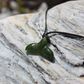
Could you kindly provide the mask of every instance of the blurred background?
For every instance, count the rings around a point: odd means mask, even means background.
[[[13,15],[20,14],[28,13],[35,12],[42,9],[43,8],[52,8],[54,6],[64,2],[69,1],[70,0],[0,0],[0,19]]]

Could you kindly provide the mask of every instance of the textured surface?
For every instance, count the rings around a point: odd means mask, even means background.
[[[1,20],[0,23],[0,84],[84,84],[84,78],[83,80],[84,72],[84,39],[78,39],[80,40],[75,39],[67,38],[60,35],[57,35],[50,39],[57,46],[60,51],[61,52],[57,52],[55,48],[52,46],[49,47],[53,50],[55,58],[56,58],[56,62],[54,63],[53,64],[42,58],[38,56],[26,55],[25,51],[25,47],[29,44],[34,42],[38,42],[41,38],[41,36],[44,30],[44,19],[45,13],[35,13],[37,14],[27,15],[22,15],[10,17],[6,19]],[[75,1],[66,3],[53,8],[48,12],[48,31],[55,30],[70,33],[76,34],[84,36],[84,12],[84,2],[83,0],[81,1]]]

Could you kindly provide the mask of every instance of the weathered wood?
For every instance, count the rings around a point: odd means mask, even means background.
[[[26,55],[25,51],[25,47],[29,44],[35,42],[40,42],[38,41],[42,38],[41,36],[43,33],[45,28],[44,23],[45,22],[44,19],[45,13],[36,13],[34,14],[22,15],[10,17],[2,20],[0,22],[0,84],[84,84],[84,78],[83,80],[84,72],[84,39],[73,39],[65,37],[61,35],[57,35],[51,38],[51,41],[58,47],[59,51],[59,52],[52,46],[49,47],[53,50],[56,61],[55,63],[51,63],[39,56]],[[48,15],[47,23],[48,27],[48,31],[55,30],[57,31],[71,33],[84,36],[84,23],[83,25],[84,19],[84,1],[80,0],[82,1],[74,1],[65,3],[55,7],[49,10]]]

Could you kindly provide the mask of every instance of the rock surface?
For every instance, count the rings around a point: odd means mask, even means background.
[[[60,52],[56,52],[58,51],[52,46],[49,47],[53,50],[56,61],[55,63],[51,63],[44,59],[42,57],[29,55],[27,56],[25,52],[25,47],[29,44],[34,42],[38,42],[42,37],[41,36],[44,31],[45,27],[44,22],[45,22],[44,18],[45,14],[43,11],[43,13],[27,14],[23,15],[19,15],[7,18],[0,21],[0,84],[84,84],[84,78],[83,80],[84,72],[84,39],[73,39],[65,37],[61,35],[55,35],[55,36],[51,38],[51,41],[57,46],[60,51]],[[49,10],[48,15],[47,23],[48,27],[48,31],[54,30],[64,32],[71,33],[84,36],[84,1],[82,0],[80,1],[74,1],[65,3],[57,6]],[[61,52],[62,52],[62,54],[60,53]]]

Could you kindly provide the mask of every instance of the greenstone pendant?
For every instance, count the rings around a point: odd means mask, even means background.
[[[49,61],[54,63],[55,62],[55,58],[53,53],[51,49],[49,47],[50,42],[49,44],[50,41],[48,37],[46,37],[42,38],[42,39],[39,43],[35,43],[29,44],[25,49],[28,56],[28,54],[33,55],[37,55],[42,57],[48,60]]]

